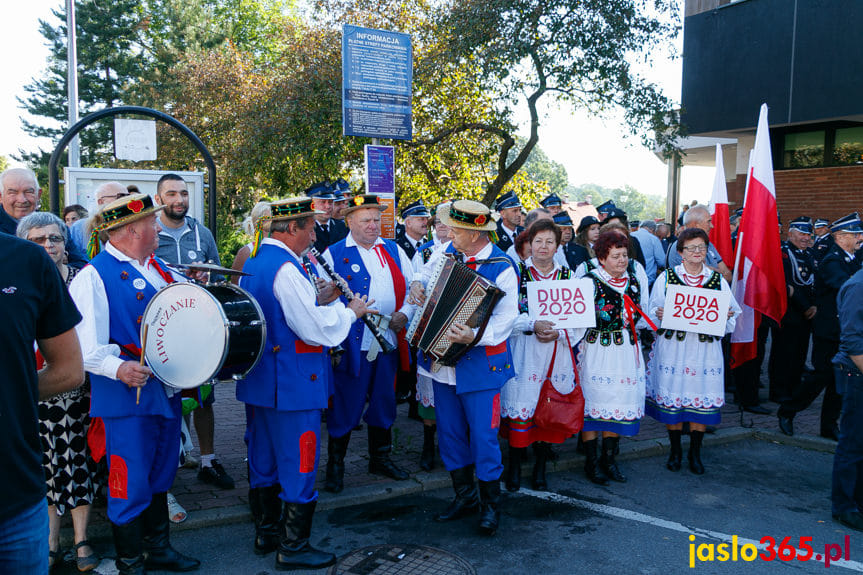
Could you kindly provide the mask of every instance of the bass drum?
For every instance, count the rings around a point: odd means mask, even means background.
[[[254,298],[242,288],[226,283],[202,285],[190,283],[174,283],[163,288],[150,300],[142,319],[142,342],[146,325],[145,359],[157,378],[174,388],[189,389],[218,380],[241,379],[259,362],[266,339],[266,326],[262,311]]]

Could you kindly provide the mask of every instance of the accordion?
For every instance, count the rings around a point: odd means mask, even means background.
[[[426,290],[426,299],[422,308],[415,315],[406,332],[406,339],[409,344],[416,347],[433,360],[432,368],[435,372],[442,366],[453,366],[482,336],[494,308],[505,293],[496,285],[462,263],[449,256],[444,256],[438,261]],[[472,344],[451,343],[446,335],[448,328],[456,322],[479,330]]]

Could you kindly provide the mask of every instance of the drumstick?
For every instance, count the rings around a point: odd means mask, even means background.
[[[145,351],[149,324],[144,323],[142,342],[140,358],[140,365],[143,367],[145,364]],[[136,394],[136,405],[138,405],[140,401],[141,393],[141,387],[138,387]]]

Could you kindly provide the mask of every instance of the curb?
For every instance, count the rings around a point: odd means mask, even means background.
[[[449,474],[442,469],[434,472],[421,472],[404,481],[394,481],[345,489],[341,494],[319,493],[317,511],[325,511],[386,500],[398,497],[437,490],[451,486]],[[779,432],[738,427],[718,429],[714,434],[705,435],[704,441],[706,445],[720,445],[752,438],[822,452],[835,452],[836,442],[815,436],[787,436]],[[252,517],[248,505],[235,505],[196,511],[185,522],[171,525],[171,531],[177,532],[238,523],[252,523]],[[669,445],[667,438],[629,442],[621,445],[619,458],[625,460],[656,456],[668,453]],[[572,450],[562,454],[558,461],[549,463],[549,472],[565,471],[580,468],[583,464],[583,457]],[[106,541],[112,538],[110,523],[103,522],[89,526],[89,540]],[[61,533],[61,546],[69,546],[73,541],[72,528],[62,528]],[[526,462],[522,467],[522,474],[529,476],[532,471],[532,465]]]

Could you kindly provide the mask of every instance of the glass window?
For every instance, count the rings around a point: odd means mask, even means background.
[[[808,132],[792,133],[784,135],[783,168],[806,168],[824,166],[825,130]]]
[[[836,130],[835,141],[832,160],[832,165],[846,165],[863,164],[863,126],[860,127],[842,128]]]

